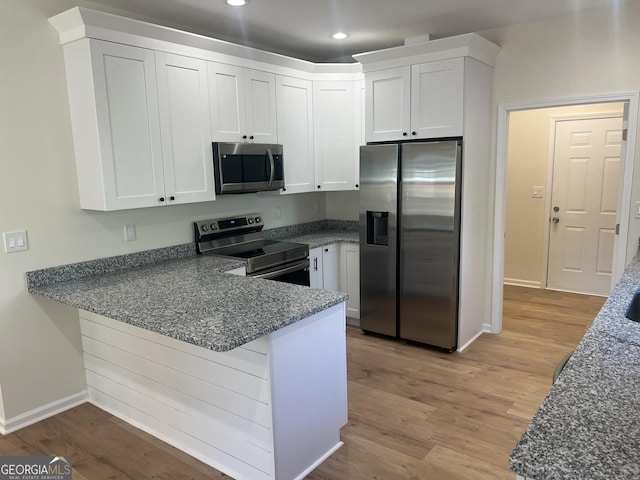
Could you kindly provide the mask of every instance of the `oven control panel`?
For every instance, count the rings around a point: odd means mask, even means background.
[[[196,241],[198,241],[198,237],[219,233],[219,234],[244,230],[251,230],[255,231],[263,229],[263,223],[262,214],[256,213],[241,216],[219,219],[202,220],[194,222],[196,233]]]

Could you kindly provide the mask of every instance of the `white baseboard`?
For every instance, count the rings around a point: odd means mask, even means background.
[[[83,390],[76,394],[39,407],[30,411],[8,419],[0,418],[0,434],[6,435],[15,431],[51,417],[57,414],[87,402],[88,400],[88,394],[87,390]]]
[[[470,346],[476,339],[484,333],[486,333],[484,331],[480,331],[473,337],[467,342],[463,345],[458,347],[456,351],[460,353]]]
[[[526,287],[533,288],[539,288],[537,289],[543,288],[542,282],[538,281],[533,281],[518,279],[508,278],[504,278],[504,284],[509,285]]]
[[[311,465],[294,480],[303,480],[316,468],[321,464],[328,458],[337,450],[345,444],[341,441],[340,441],[330,449],[315,462]]]

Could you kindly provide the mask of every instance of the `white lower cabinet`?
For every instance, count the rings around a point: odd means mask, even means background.
[[[310,287],[319,288],[326,290],[343,292],[349,295],[346,310],[346,316],[357,319],[360,317],[360,294],[359,245],[347,243],[329,245],[310,249],[309,257],[310,261]]]
[[[340,291],[339,284],[339,251],[337,243],[322,247],[322,269],[323,289],[330,291]]]
[[[339,265],[340,261],[338,244],[332,244],[326,246],[310,249],[309,255],[310,265],[310,286],[313,288],[318,288],[331,291],[340,291],[339,276]]]
[[[360,319],[360,268],[359,245],[347,243],[340,244],[340,291],[347,293],[349,296],[347,303],[346,316],[357,319]]]
[[[309,258],[310,264],[309,268],[310,274],[310,288],[316,288],[323,289],[324,285],[323,268],[322,247],[318,247],[309,250]]]
[[[225,273],[238,276],[246,276],[246,268],[247,267],[244,266],[240,267],[224,272]]]

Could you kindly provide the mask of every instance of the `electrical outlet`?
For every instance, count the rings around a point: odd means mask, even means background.
[[[15,252],[28,250],[27,234],[26,230],[19,230],[21,231],[5,232],[3,233],[5,250],[6,253],[11,253]]]
[[[137,237],[136,235],[136,231],[135,224],[128,224],[124,226],[124,237],[126,242],[133,241],[135,241]]]

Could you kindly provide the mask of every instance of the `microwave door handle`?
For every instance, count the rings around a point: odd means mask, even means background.
[[[269,181],[269,186],[270,188],[274,179],[274,172],[275,168],[274,163],[273,156],[270,148],[266,148],[266,152],[269,159],[270,168]]]

